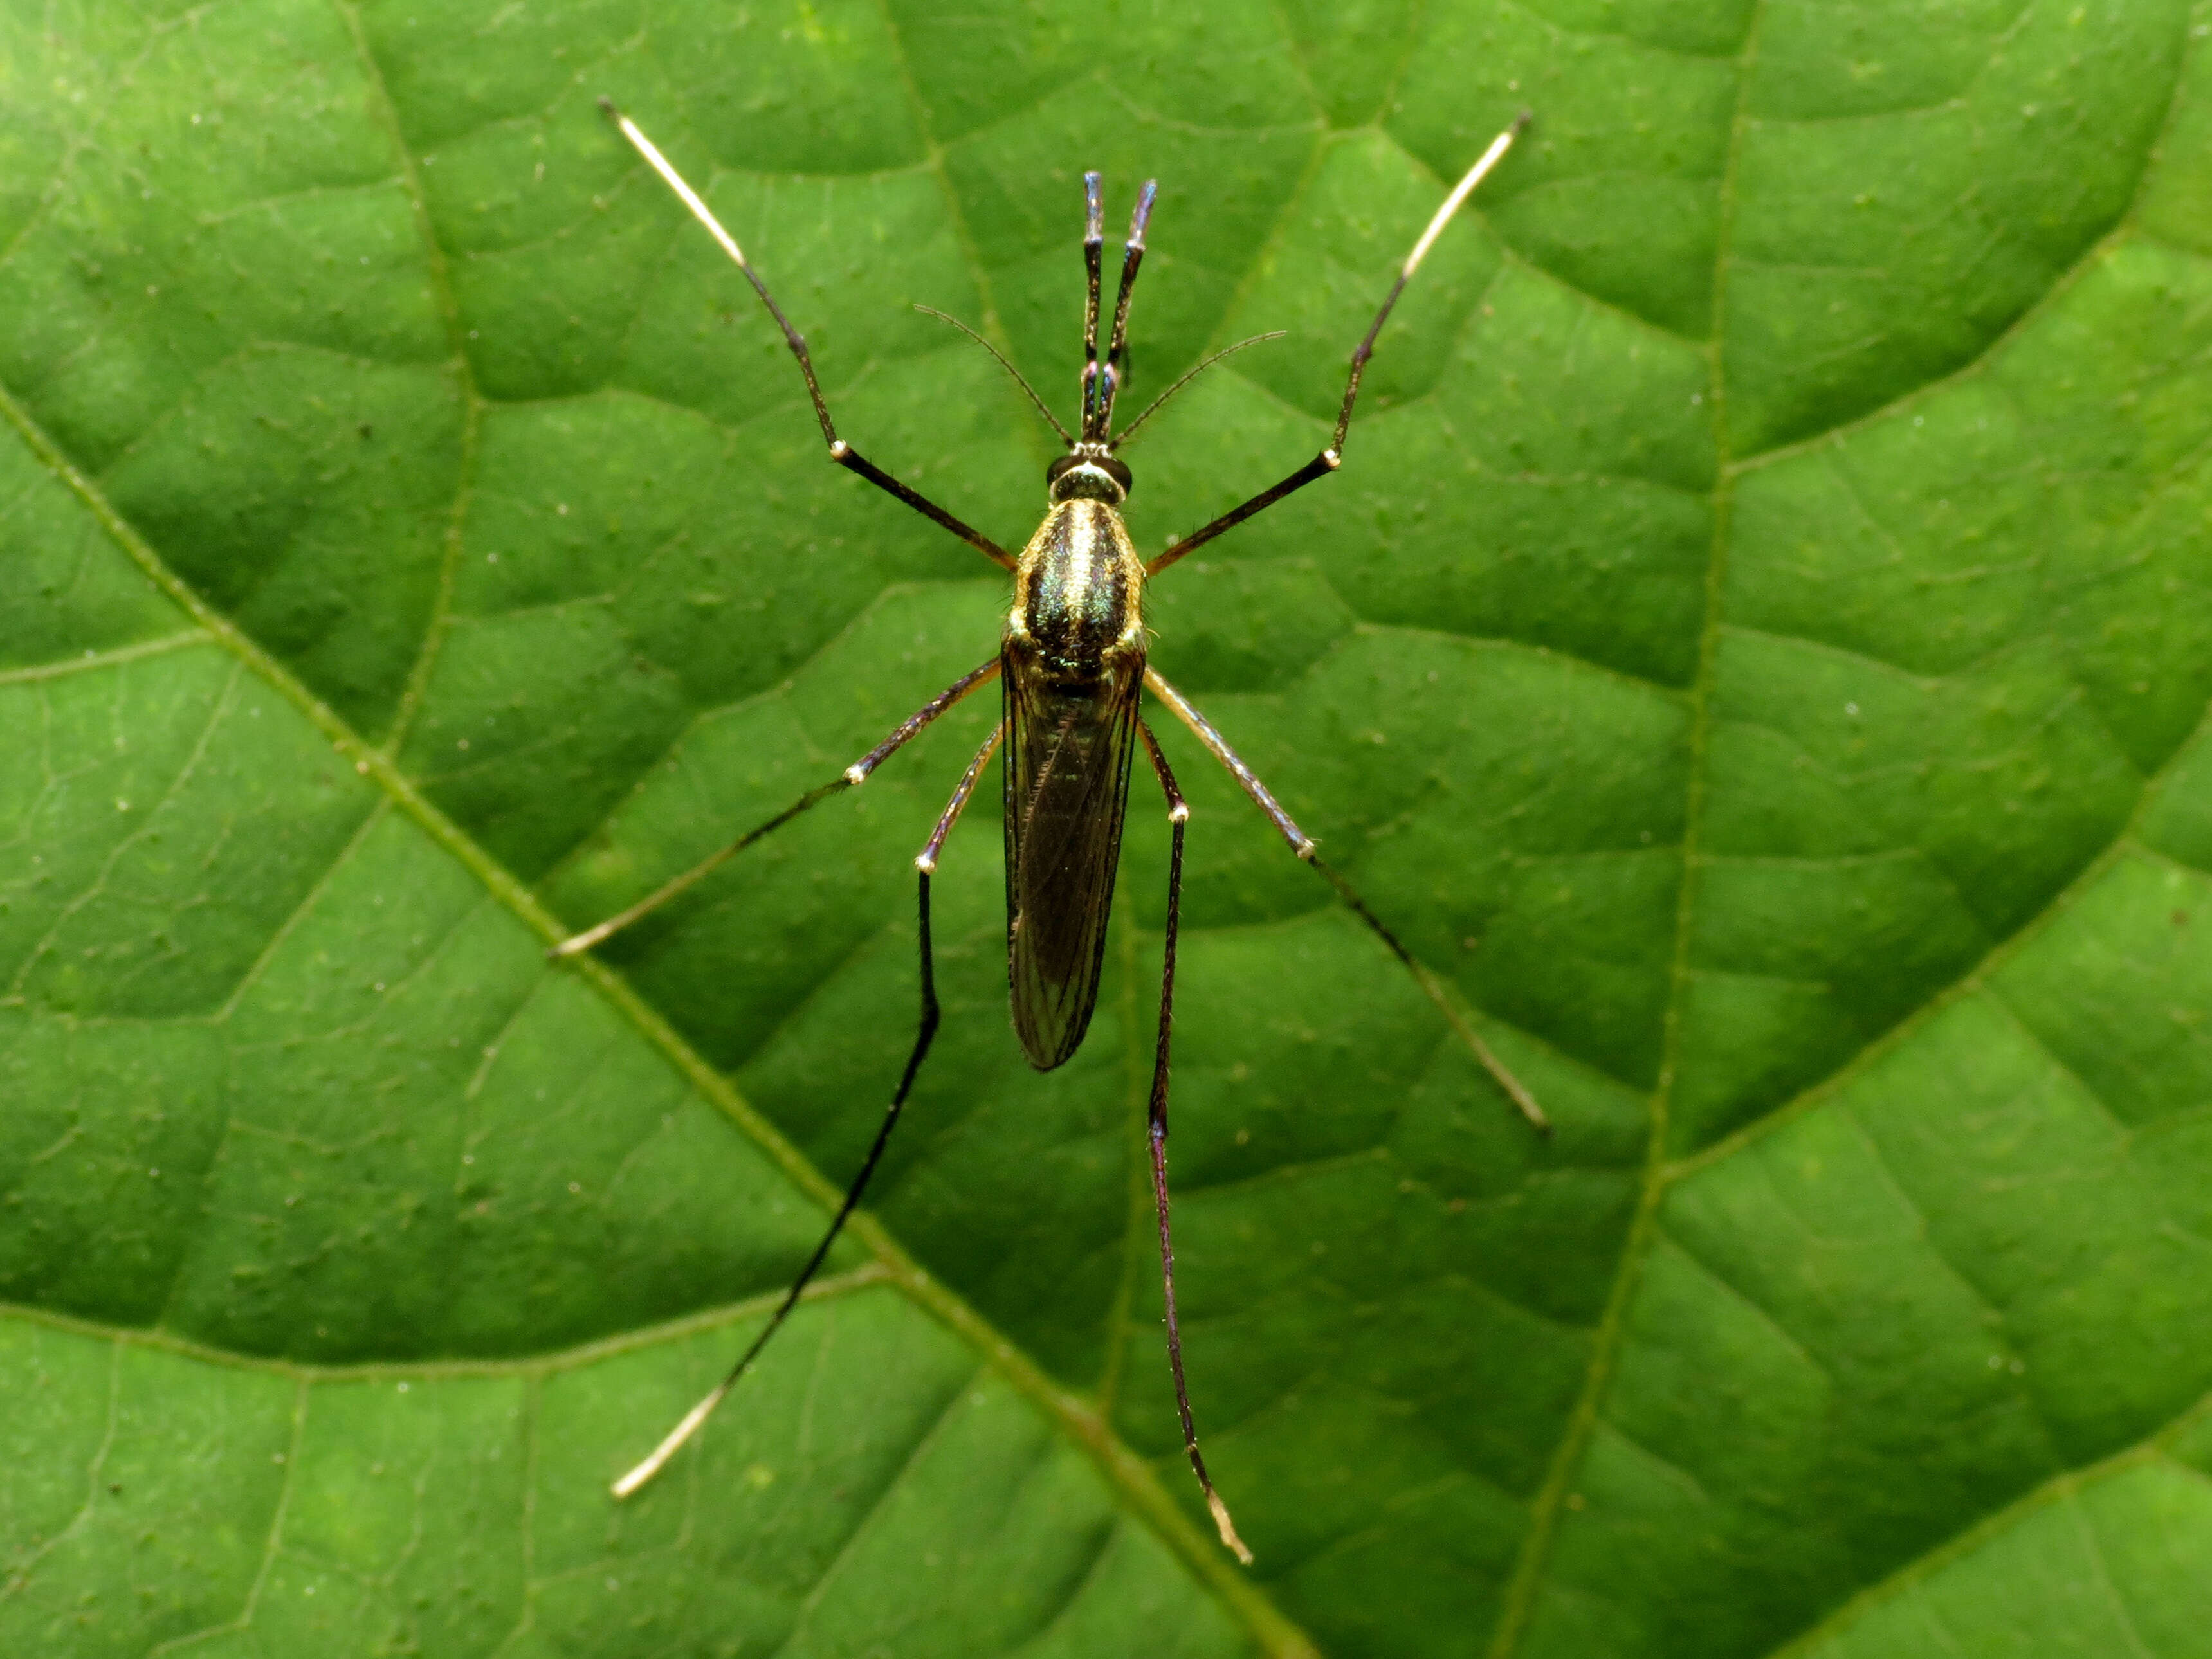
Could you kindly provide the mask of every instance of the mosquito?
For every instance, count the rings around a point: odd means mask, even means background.
[[[969,764],[915,862],[918,875],[921,1015],[912,1049],[873,1141],[821,1240],[766,1324],[725,1377],[612,1492],[626,1498],[653,1478],[728,1395],[789,1314],[862,1198],[939,1026],[931,931],[931,881],[947,838],[1002,745],[1007,945],[1012,1025],[1033,1068],[1049,1071],[1070,1059],[1082,1042],[1097,1002],[1134,752],[1140,743],[1165,800],[1170,842],[1163,974],[1148,1116],[1148,1139],[1162,1265],[1167,1351],[1186,1453],[1224,1547],[1252,1562],[1201,1457],[1188,1396],[1175,1294],[1166,1154],[1173,1000],[1188,803],[1139,706],[1143,691],[1183,723],[1269,820],[1297,858],[1311,865],[1413,974],[1457,1033],[1540,1133],[1550,1128],[1536,1101],[1481,1040],[1442,987],[1352,887],[1213,726],[1148,663],[1143,601],[1146,583],[1178,560],[1339,467],[1364,370],[1395,302],[1452,217],[1528,123],[1525,112],[1471,166],[1418,238],[1355,353],[1331,440],[1310,462],[1147,560],[1139,558],[1120,515],[1133,475],[1116,453],[1175,393],[1220,359],[1271,335],[1240,342],[1204,360],[1115,434],[1115,405],[1127,374],[1128,314],[1158,186],[1146,180],[1134,206],[1103,358],[1099,353],[1104,202],[1100,173],[1085,173],[1086,297],[1078,433],[1071,433],[1010,361],[965,324],[933,312],[983,345],[1016,381],[1066,447],[1046,468],[1047,515],[1018,555],[869,461],[837,433],[804,341],[732,235],[635,123],[602,99],[608,117],[743,272],[781,333],[802,376],[830,459],[904,503],[1013,574],[1013,594],[998,652],[926,703],[851,766],[630,907],[552,948],[557,958],[586,951],[684,892],[726,861],[835,794],[855,787],[950,708],[994,680],[1002,687],[1002,715]]]

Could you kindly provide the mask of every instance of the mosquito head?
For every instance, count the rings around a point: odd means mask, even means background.
[[[1046,478],[1049,502],[1055,506],[1075,500],[1097,500],[1118,506],[1127,497],[1133,483],[1129,468],[1100,445],[1079,442],[1068,453],[1057,457],[1048,465]]]

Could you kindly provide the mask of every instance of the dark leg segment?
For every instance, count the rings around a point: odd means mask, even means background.
[[[612,1485],[614,1496],[625,1499],[652,1479],[702,1425],[738,1383],[785,1320],[817,1272],[864,1193],[893,1132],[940,1023],[940,1008],[934,988],[930,889],[936,855],[971,796],[976,780],[999,741],[1001,727],[983,744],[945,810],[923,853],[917,857],[921,1013],[917,1032],[906,1065],[872,1145],[819,1244],[799,1271],[768,1322],[721,1382],[692,1408],[650,1456]]]
[[[736,242],[700,197],[640,129],[604,97],[600,105],[631,144],[697,218],[744,275],[782,333],[801,372],[831,459],[914,508],[1006,568],[1013,569],[1016,560],[1007,551],[921,494],[878,469],[838,436],[818,384],[804,338],[794,328]]]
[[[1177,715],[1272,821],[1297,857],[1316,868],[1352,911],[1386,944],[1437,1008],[1453,1030],[1540,1134],[1551,1135],[1552,1123],[1528,1090],[1498,1058],[1460,1012],[1434,974],[1414,957],[1367,905],[1343,875],[1319,858],[1314,839],[1306,836],[1256,775],[1190,702],[1148,665],[1144,677],[1147,689]]]
[[[1003,719],[993,730],[974,756],[921,853],[915,860],[918,869],[926,876],[934,872],[944,843],[970,799],[981,775],[1006,732]]]
[[[700,881],[732,857],[830,796],[864,783],[877,767],[955,704],[999,674],[1001,660],[994,657],[932,699],[873,749],[835,779],[809,790],[793,804],[669,881],[641,900],[592,928],[558,942],[547,954],[556,959],[580,954],[647,915]]]
[[[1312,460],[1282,481],[1174,544],[1146,566],[1147,574],[1155,574],[1188,554],[1340,465],[1346,438],[1364,369],[1380,333],[1400,296],[1445,225],[1476,185],[1498,161],[1529,118],[1525,113],[1499,136],[1460,181],[1431,221],[1402,264],[1398,275],[1352,358],[1346,387],[1330,442]]]
[[[1172,1011],[1185,830],[1189,814],[1164,756],[1148,727],[1140,721],[1139,730],[1167,802],[1171,828],[1171,847],[1160,1011],[1149,1109],[1148,1134],[1162,1266],[1168,1352],[1186,1451],[1223,1542],[1247,1566],[1254,1558],[1236,1531],[1227,1508],[1213,1486],[1198,1446],[1187,1390],[1176,1298],[1166,1153]]]

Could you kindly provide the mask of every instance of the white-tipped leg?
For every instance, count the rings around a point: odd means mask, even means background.
[[[548,957],[559,960],[580,954],[657,910],[702,881],[747,847],[794,819],[830,795],[853,785],[849,772],[810,791],[787,808],[663,885],[645,898],[590,929],[561,941],[549,948]]]
[[[1447,224],[1472,192],[1502,159],[1528,118],[1525,115],[1496,137],[1482,156],[1469,168],[1437,212],[1401,266],[1403,276],[1411,277]]]
[[[618,130],[712,235],[732,261],[743,269],[750,270],[744,255],[733,237],[724,228],[704,202],[657,148],[627,115],[621,113],[609,100],[601,99],[601,106],[616,122]]]
[[[1254,1565],[1255,1557],[1237,1531],[1226,1506],[1216,1491],[1207,1489],[1206,1498],[1221,1542],[1246,1566]]]
[[[790,1314],[823,1264],[869,1184],[930,1049],[942,1015],[935,990],[930,893],[933,854],[928,865],[918,858],[917,909],[921,1000],[920,1020],[908,1061],[871,1146],[816,1249],[799,1270],[770,1317],[720,1384],[687,1414],[653,1453],[613,1486],[615,1496],[623,1499],[652,1479],[707,1419],[748,1370]],[[995,744],[995,735],[973,761],[957,796],[949,804],[933,845],[939,846]]]
[[[1381,332],[1402,291],[1450,218],[1503,156],[1529,118],[1525,112],[1507,130],[1500,134],[1458,183],[1415,244],[1352,358],[1346,384],[1331,440],[1312,460],[1274,485],[1175,542],[1146,566],[1147,574],[1156,574],[1200,547],[1308,484],[1336,470],[1341,465],[1346,439],[1364,369]]]
[[[579,954],[649,914],[705,878],[732,857],[812,808],[827,796],[864,783],[877,767],[959,700],[1000,673],[1000,659],[995,656],[932,699],[867,754],[830,782],[812,789],[788,808],[663,885],[644,899],[590,929],[562,940],[549,948],[548,956],[558,960]]]
[[[1003,721],[994,728],[976,753],[937,823],[922,852],[915,860],[917,869],[926,875],[933,873],[945,840],[964,809],[984,769],[1003,737],[1006,728]]]
[[[1200,1449],[1187,1387],[1176,1289],[1166,1152],[1175,984],[1185,836],[1190,812],[1149,724],[1139,719],[1138,729],[1170,808],[1170,851],[1160,1006],[1148,1117],[1148,1136],[1159,1244],[1168,1355],[1186,1452],[1223,1544],[1246,1566],[1253,1565],[1254,1555],[1238,1535],[1226,1505],[1216,1489]]]
[[[1328,881],[1345,903],[1384,942],[1412,975],[1465,1045],[1539,1133],[1548,1137],[1553,1130],[1550,1120],[1529,1091],[1494,1053],[1454,1003],[1436,976],[1413,955],[1340,874],[1318,857],[1316,843],[1303,832],[1264,784],[1198,710],[1149,665],[1145,675],[1146,688],[1176,714],[1271,820],[1297,857],[1310,865]]]
[[[647,1457],[613,1483],[611,1489],[616,1499],[624,1499],[656,1476],[665,1464],[702,1426],[728,1393],[732,1379],[726,1379],[694,1406]]]
[[[957,536],[1005,568],[1012,570],[1017,562],[1011,554],[953,515],[874,465],[838,435],[803,338],[777,303],[757,269],[750,264],[735,239],[720,224],[700,197],[635,123],[603,96],[599,104],[630,144],[706,228],[744,275],[778,326],[804,379],[830,459],[892,495]]]

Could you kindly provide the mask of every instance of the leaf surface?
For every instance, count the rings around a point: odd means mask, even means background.
[[[89,3],[0,15],[0,1627],[13,1650],[74,1653],[1591,1656],[2208,1653],[2197,1590],[2212,1559],[2212,128],[2203,13],[2176,3],[1285,5],[493,7],[243,0],[202,8]],[[627,1505],[605,1493],[765,1317],[865,1150],[912,1037],[913,856],[994,712],[987,697],[583,965],[542,954],[830,778],[994,646],[1003,578],[929,524],[830,466],[781,338],[726,261],[603,121],[601,94],[628,108],[712,201],[805,332],[846,436],[1001,542],[1025,537],[1051,445],[995,366],[913,303],[974,321],[1065,411],[1079,364],[1079,172],[1163,183],[1134,321],[1137,398],[1223,343],[1288,329],[1199,381],[1133,447],[1132,534],[1153,549],[1291,470],[1326,439],[1348,349],[1442,191],[1522,106],[1537,122],[1442,241],[1382,337],[1342,472],[1176,567],[1152,597],[1158,667],[1203,707],[1547,1106],[1559,1132],[1536,1141],[1430,1002],[1178,728],[1160,734],[1192,805],[1174,1098],[1178,1271],[1198,1423],[1258,1565],[1241,1574],[1203,1530],[1168,1393],[1140,1136],[1167,873],[1158,802],[1139,777],[1097,1020],[1066,1068],[1033,1074],[1007,1027],[994,798],[969,811],[937,882],[942,1035],[853,1236],[698,1448]]]

